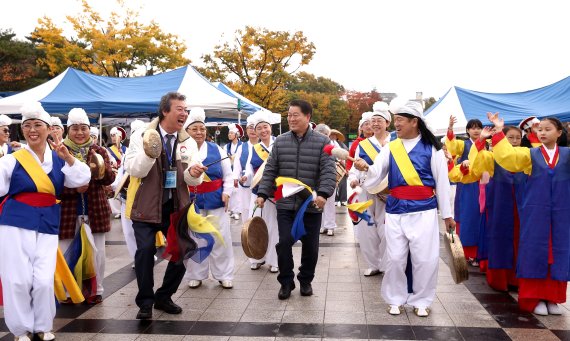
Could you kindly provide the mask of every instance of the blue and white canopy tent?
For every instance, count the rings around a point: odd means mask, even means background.
[[[220,82],[213,82],[212,84],[218,88],[221,91],[237,99],[238,101],[238,108],[240,113],[237,119],[241,122],[241,113],[245,113],[250,115],[260,110],[269,111],[265,108],[253,102],[232,89],[226,85]],[[279,124],[279,129],[281,134],[281,115],[276,113],[272,113],[269,118],[272,120],[271,124]]]
[[[459,122],[453,127],[456,134],[465,134],[465,127],[468,119],[480,119],[485,126],[489,124],[486,116],[487,112],[499,112],[501,117],[505,119],[505,124],[517,125],[525,118],[529,116],[546,117],[556,117],[562,121],[570,121],[570,76],[555,83],[541,88],[523,92],[513,93],[487,93],[470,90],[455,86],[449,89],[446,94],[426,111],[425,118],[427,124],[435,134],[440,136],[446,134],[450,115],[456,116]]]
[[[0,114],[17,114],[23,104],[30,101],[39,101],[50,114],[61,114],[65,116],[73,107],[80,107],[84,109],[93,117],[103,118],[122,117],[135,117],[156,115],[160,99],[166,92],[177,91],[186,95],[188,107],[201,107],[205,109],[208,122],[222,121],[237,122],[239,110],[237,99],[219,90],[193,68],[189,65],[175,70],[152,76],[127,78],[104,77],[90,74],[70,68],[51,80],[39,86],[12,96],[0,99]],[[246,117],[250,112],[242,112]]]

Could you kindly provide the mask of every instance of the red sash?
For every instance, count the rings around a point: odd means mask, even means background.
[[[29,192],[22,192],[24,193],[19,193],[14,196],[13,195],[13,199],[19,202],[35,207],[47,207],[55,205],[58,202],[55,196],[49,193]],[[7,196],[0,205],[0,213],[2,213],[3,207],[9,196]]]
[[[212,180],[214,181],[203,182],[198,186],[188,186],[190,193],[196,193],[200,194],[212,192],[217,190],[222,187],[223,183],[223,179]]]
[[[404,200],[421,200],[428,199],[434,196],[434,188],[427,186],[401,186],[390,189],[390,195],[397,199]]]

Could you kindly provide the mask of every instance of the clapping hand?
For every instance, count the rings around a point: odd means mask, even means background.
[[[488,127],[484,127],[482,131],[481,132],[480,136],[480,140],[485,140],[492,136],[494,133],[494,128]]]
[[[499,117],[499,113],[498,112],[494,113],[488,112],[487,115],[489,121],[495,125],[495,129],[498,131],[502,130],[504,126],[504,121],[503,119]]]

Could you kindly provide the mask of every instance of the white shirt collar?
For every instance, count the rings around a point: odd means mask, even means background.
[[[164,130],[160,124],[159,122],[159,128],[162,136],[165,140],[166,142],[166,135],[169,134],[169,133]],[[177,131],[171,134],[172,136],[173,134],[176,139],[177,137],[178,131],[177,133]]]

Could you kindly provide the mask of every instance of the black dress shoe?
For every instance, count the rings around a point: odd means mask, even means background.
[[[279,291],[278,296],[278,297],[280,300],[284,300],[290,297],[291,293],[291,292],[295,287],[295,285],[293,284],[291,285],[282,285]]]
[[[136,316],[136,319],[141,320],[147,320],[152,318],[152,306],[144,306],[140,308],[139,311]]]
[[[168,300],[159,301],[155,302],[154,307],[155,309],[164,311],[165,312],[169,314],[179,314],[182,312],[182,308],[174,303],[171,299],[166,299]]]
[[[313,294],[313,292],[312,287],[310,283],[301,283],[300,286],[300,290],[301,296],[312,296]]]

